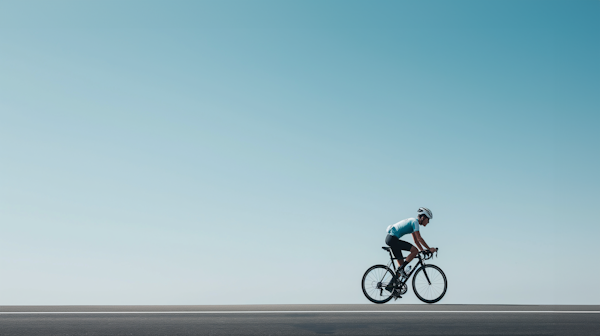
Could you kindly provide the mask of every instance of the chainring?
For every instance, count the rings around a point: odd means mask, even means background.
[[[407,291],[408,287],[407,287],[406,283],[402,283],[401,287],[398,289],[401,295],[405,294]]]

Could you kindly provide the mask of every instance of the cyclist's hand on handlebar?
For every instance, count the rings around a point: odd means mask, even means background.
[[[437,252],[437,248],[432,248],[434,247],[430,248],[429,247],[429,252],[433,253]]]

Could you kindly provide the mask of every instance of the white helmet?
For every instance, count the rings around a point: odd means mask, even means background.
[[[430,219],[432,219],[432,212],[428,208],[422,207],[418,209],[418,215],[422,215],[422,214],[426,216]]]

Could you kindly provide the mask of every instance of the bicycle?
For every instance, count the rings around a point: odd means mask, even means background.
[[[413,291],[420,300],[426,303],[434,303],[439,301],[445,295],[447,288],[447,280],[443,271],[438,267],[434,265],[423,262],[430,259],[434,256],[430,251],[426,250],[419,252],[417,265],[404,277],[400,275],[398,270],[395,265],[394,260],[398,260],[393,255],[390,247],[381,247],[390,254],[390,263],[387,265],[375,265],[369,268],[365,273],[362,279],[362,289],[365,296],[372,302],[379,304],[385,303],[406,293],[408,289],[407,282],[411,275],[415,274],[412,281]]]

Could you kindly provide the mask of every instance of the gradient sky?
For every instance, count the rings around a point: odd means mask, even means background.
[[[367,303],[360,289],[361,276],[370,265],[387,262],[383,247],[386,226],[415,215],[419,206],[432,208],[434,219],[421,233],[429,245],[441,247],[434,262],[446,272],[450,286],[442,303],[600,304],[599,226],[600,26],[600,1],[345,1],[3,1],[0,9],[0,305],[41,304],[190,304]],[[399,303],[419,303],[411,290]]]

